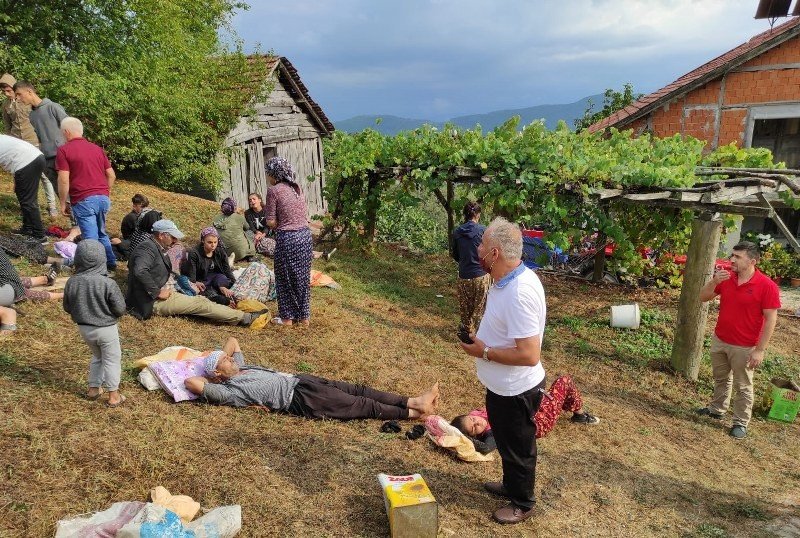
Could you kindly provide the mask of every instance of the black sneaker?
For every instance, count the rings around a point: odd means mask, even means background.
[[[595,425],[600,423],[600,418],[585,412],[581,413],[574,413],[570,420],[574,423],[588,425]]]
[[[39,236],[41,237],[27,235],[17,234],[24,238],[23,240],[26,244],[35,245],[48,245],[48,240],[46,236]]]
[[[730,429],[730,434],[734,439],[739,440],[744,439],[747,434],[747,427],[740,425],[735,425]]]
[[[696,415],[705,416],[712,419],[716,420],[720,420],[724,417],[722,414],[713,412],[708,407],[704,407],[695,410]]]

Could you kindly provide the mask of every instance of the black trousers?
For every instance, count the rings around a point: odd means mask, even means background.
[[[486,399],[487,414],[502,462],[503,472],[503,483],[513,504],[525,510],[532,508],[535,503],[534,489],[537,455],[535,414],[538,410],[542,397],[542,390],[545,386],[544,379],[539,385],[523,393],[513,396],[501,396],[487,390]]]
[[[41,155],[30,163],[17,171],[14,175],[14,190],[20,206],[22,217],[22,224],[21,231],[25,234],[39,238],[45,236],[45,230],[42,223],[38,201],[39,182],[46,159]]]
[[[55,156],[50,158],[45,158],[45,162],[43,172],[48,179],[52,184],[55,191],[55,195],[57,199],[59,195],[58,190],[58,173],[55,166],[55,160],[56,160]]]
[[[294,390],[294,394],[288,412],[295,415],[318,419],[327,418],[344,420],[370,418],[377,418],[387,420],[408,419],[407,397],[380,391],[361,385],[356,385],[340,381],[334,381],[311,375],[298,374],[299,381]]]

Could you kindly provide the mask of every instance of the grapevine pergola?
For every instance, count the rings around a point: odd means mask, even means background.
[[[602,206],[614,201],[649,206],[655,209],[687,209],[695,213],[679,303],[676,330],[671,359],[672,367],[695,381],[698,377],[709,304],[699,301],[700,290],[713,270],[721,235],[721,214],[731,214],[772,219],[795,251],[800,253],[800,243],[776,212],[773,204],[783,192],[796,199],[800,199],[800,170],[778,169],[697,167],[695,176],[709,179],[687,187],[641,187],[592,189],[589,194],[589,200]],[[448,235],[452,234],[455,223],[453,202],[455,197],[455,183],[490,183],[494,178],[482,174],[480,169],[457,166],[439,173],[445,178],[445,192],[438,188],[432,191],[448,215]],[[374,177],[394,177],[400,180],[411,171],[406,167],[390,167],[373,170]],[[605,261],[605,249],[599,247],[595,263],[595,281],[602,277]],[[375,213],[368,220],[367,233],[374,233]]]

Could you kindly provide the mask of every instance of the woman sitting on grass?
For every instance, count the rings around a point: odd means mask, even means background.
[[[253,243],[253,239],[246,233],[250,231],[250,227],[244,216],[236,212],[237,207],[236,202],[233,198],[229,197],[223,200],[220,207],[220,214],[215,217],[212,223],[213,227],[217,229],[219,233],[219,237],[229,255],[234,254],[234,261],[238,261],[242,260],[249,261],[257,254]]]
[[[581,395],[570,376],[559,376],[551,386],[549,392],[544,393],[539,409],[533,417],[536,427],[536,438],[542,438],[552,430],[562,411],[568,411],[572,412],[571,422],[588,425],[595,425],[601,422],[599,418],[583,411]],[[458,429],[472,440],[478,453],[486,454],[496,449],[496,445],[485,409],[476,409],[465,415],[456,416],[450,424]]]
[[[61,300],[64,293],[29,289],[36,286],[52,285],[59,273],[60,266],[53,263],[45,276],[29,277],[20,277],[11,261],[4,251],[0,248],[0,336],[8,336],[17,329],[16,322],[17,315],[14,309],[10,308],[13,304],[26,300],[36,301]]]
[[[228,256],[223,246],[219,244],[219,235],[215,227],[206,227],[200,233],[200,244],[188,252],[188,257],[181,267],[181,274],[185,275],[194,286],[200,294],[219,304],[229,306],[234,295],[230,289],[235,280],[228,261]]]

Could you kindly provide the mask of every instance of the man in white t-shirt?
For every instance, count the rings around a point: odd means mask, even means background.
[[[488,294],[485,312],[476,335],[469,335],[475,343],[461,345],[468,354],[475,357],[478,378],[486,387],[486,406],[488,417],[502,461],[503,469],[503,482],[488,482],[483,485],[490,493],[509,498],[512,503],[495,511],[494,518],[501,523],[519,523],[531,516],[535,502],[534,487],[537,455],[535,414],[539,408],[545,384],[545,371],[540,362],[541,345],[545,325],[546,307],[544,290],[536,274],[522,264],[522,236],[518,226],[498,217],[488,227],[478,248],[480,262],[485,271],[490,274],[494,282]]]
[[[14,190],[19,202],[22,216],[22,226],[17,232],[28,237],[33,241],[46,242],[45,231],[41,219],[38,201],[38,191],[39,179],[45,166],[45,159],[41,151],[27,141],[8,135],[0,135],[0,168],[14,175]]]

